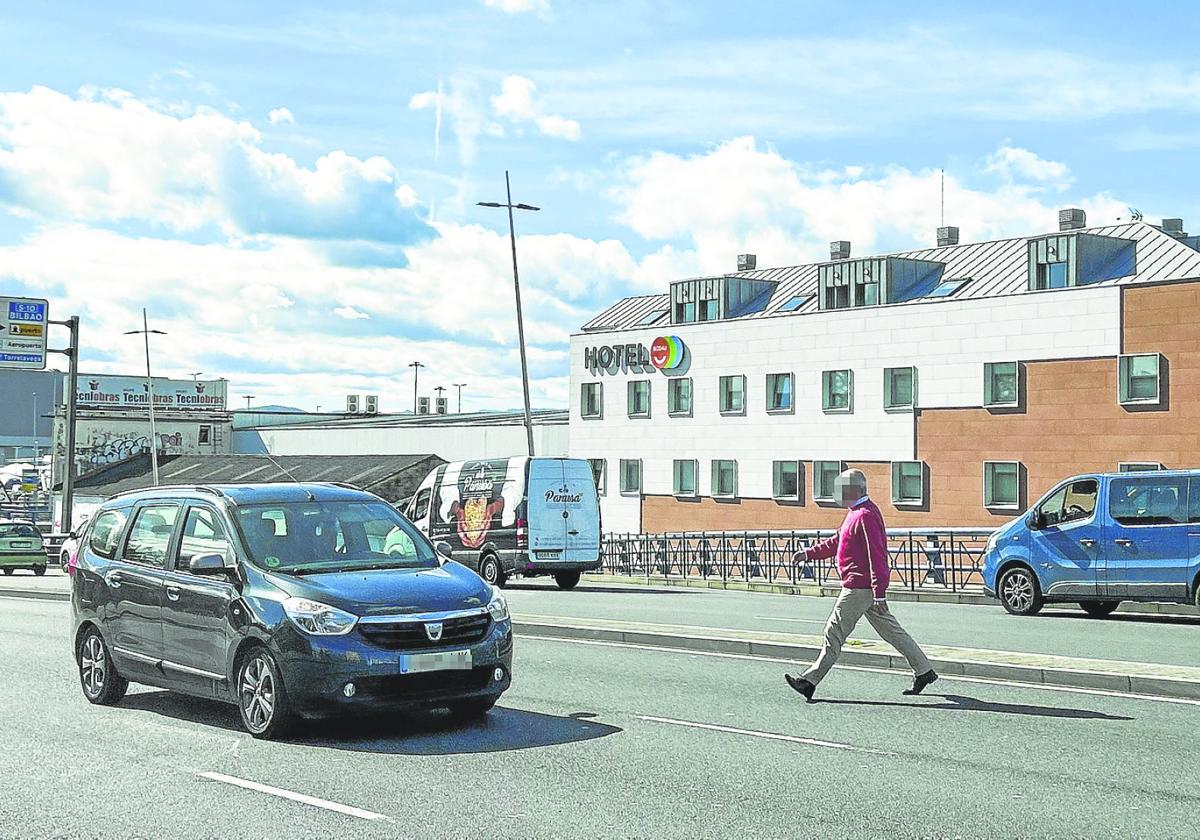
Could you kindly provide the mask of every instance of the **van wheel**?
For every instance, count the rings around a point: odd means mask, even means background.
[[[4,568],[3,570],[3,574],[7,576],[11,576],[13,574],[14,570],[11,568]]]
[[[571,590],[578,584],[581,578],[581,571],[561,571],[554,574],[555,579],[559,588],[563,590]]]
[[[494,554],[489,554],[481,557],[478,574],[489,584],[499,586],[503,585],[504,579],[498,559]]]
[[[1044,601],[1037,578],[1029,568],[1022,566],[1016,566],[1006,571],[999,583],[998,590],[1000,599],[1004,607],[1010,614],[1022,616],[1034,615],[1041,610]]]
[[[1097,618],[1104,618],[1111,614],[1119,605],[1120,601],[1087,601],[1079,603],[1081,607],[1090,617]]]
[[[292,725],[293,719],[281,673],[273,658],[265,648],[256,647],[245,656],[238,669],[236,677],[238,706],[244,726],[253,737],[261,739],[276,739],[285,735]]]
[[[77,658],[81,686],[87,700],[91,703],[99,705],[115,705],[125,696],[129,683],[119,675],[111,656],[98,630],[92,627],[81,639],[77,653]]]

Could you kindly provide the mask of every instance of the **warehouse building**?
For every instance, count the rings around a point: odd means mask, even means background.
[[[874,497],[893,526],[995,526],[1014,516],[1064,476],[1087,471],[1200,466],[1200,253],[1178,219],[1088,227],[1082,210],[1063,210],[1058,232],[960,245],[956,228],[939,228],[936,248],[852,259],[848,242],[833,242],[828,262],[758,270],[751,255],[740,256],[736,273],[672,282],[668,293],[623,299],[585,325],[571,340],[570,452],[591,461],[601,489],[605,530],[619,533],[835,527],[843,515],[833,502],[833,476],[850,465],[867,473]]]

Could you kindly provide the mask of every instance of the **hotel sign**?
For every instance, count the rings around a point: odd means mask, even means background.
[[[645,371],[650,369],[671,370],[681,365],[688,355],[687,347],[678,336],[663,336],[655,339],[649,347],[641,343],[632,343],[584,348],[584,366],[592,375],[603,372],[614,373],[623,370]]]

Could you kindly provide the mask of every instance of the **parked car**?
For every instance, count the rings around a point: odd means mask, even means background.
[[[578,584],[582,572],[599,568],[601,529],[598,495],[590,467],[584,459],[511,457],[502,459],[456,462],[436,467],[419,486],[408,509],[408,517],[432,540],[449,542],[453,558],[476,571],[486,581],[502,587],[511,574],[526,576],[553,575],[560,588],[571,589]]]
[[[59,564],[62,571],[69,575],[73,574],[75,569],[77,554],[81,539],[87,527],[87,518],[74,527],[64,540],[59,551]]]
[[[1110,614],[1123,601],[1159,601],[1200,605],[1200,470],[1080,475],[1065,480],[1042,497],[1025,515],[1008,523],[991,536],[985,551],[983,574],[986,592],[999,598],[1006,610],[1015,615],[1034,615],[1047,603],[1077,602],[1088,614],[1099,618]]]
[[[447,559],[448,545],[436,547],[392,506],[372,494],[341,485],[295,484],[160,488],[117,495],[94,512],[72,580],[74,647],[82,690],[90,703],[116,704],[133,681],[237,704],[245,728],[257,738],[279,737],[299,718],[411,707],[446,707],[459,716],[484,715],[511,684],[512,626],[504,596],[472,571]]]
[[[47,560],[42,534],[34,523],[26,521],[7,520],[0,522],[0,568],[4,575],[12,575],[17,569],[31,569],[35,575],[41,576],[46,572]]]

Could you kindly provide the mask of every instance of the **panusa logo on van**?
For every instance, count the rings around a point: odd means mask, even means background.
[[[685,346],[682,340],[676,336],[657,337],[652,344],[650,354],[651,363],[658,369],[672,369],[676,367],[682,362],[685,352]]]
[[[578,493],[574,494],[562,492],[556,492],[553,490],[548,490],[545,495],[546,501],[554,503],[575,504],[581,503],[582,495]]]

